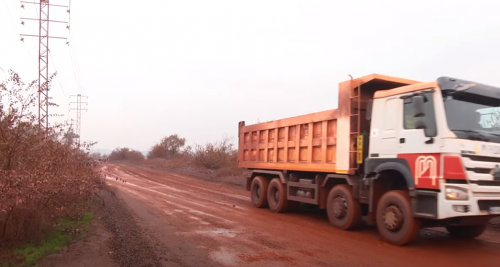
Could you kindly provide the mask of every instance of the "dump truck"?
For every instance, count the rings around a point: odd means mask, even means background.
[[[357,229],[365,216],[368,224],[375,225],[382,238],[393,245],[405,245],[415,241],[421,228],[441,226],[453,237],[471,239],[482,235],[491,217],[500,216],[500,88],[451,77],[440,77],[428,83],[374,74],[338,83],[338,108],[305,115],[249,125],[239,121],[238,166],[249,170],[246,180],[246,187],[254,206],[280,213],[294,210],[303,202],[326,210],[327,216],[333,226],[343,230]]]

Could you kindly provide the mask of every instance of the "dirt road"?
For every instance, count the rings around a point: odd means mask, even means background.
[[[104,170],[109,184],[118,189],[119,195],[128,205],[139,220],[141,226],[149,232],[156,242],[154,248],[163,266],[344,266],[454,266],[497,266],[500,261],[500,231],[491,228],[480,239],[467,242],[451,239],[442,229],[430,229],[421,231],[420,238],[416,244],[408,247],[396,247],[385,243],[379,239],[375,228],[369,227],[353,232],[347,232],[335,229],[329,223],[325,212],[304,208],[294,213],[276,214],[264,209],[258,209],[251,206],[248,193],[244,189],[201,180],[161,170],[156,170],[148,168],[117,165],[107,165]]]

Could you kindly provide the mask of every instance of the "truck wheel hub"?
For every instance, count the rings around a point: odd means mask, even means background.
[[[258,185],[256,185],[254,191],[255,189],[255,194],[257,198],[260,198],[260,186]]]
[[[274,194],[274,198],[277,203],[279,202],[279,197],[280,199],[279,195],[279,191],[277,190],[275,190]]]
[[[384,216],[384,220],[385,226],[387,229],[392,231],[396,231],[400,229],[402,225],[404,220],[403,215],[401,211],[397,206],[391,205],[385,209]]]
[[[339,218],[340,219],[344,217],[346,213],[347,209],[347,204],[345,200],[342,196],[338,196],[335,199],[334,198],[332,210],[333,208],[333,214],[335,218]]]

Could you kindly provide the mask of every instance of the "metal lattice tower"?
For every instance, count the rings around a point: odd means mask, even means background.
[[[47,129],[48,127],[48,119],[49,115],[48,111],[49,103],[49,81],[48,83],[49,75],[49,68],[48,64],[49,52],[49,5],[48,0],[40,0],[39,17],[39,69],[38,90],[39,122],[39,127]]]
[[[68,39],[64,37],[54,37],[49,35],[49,26],[50,22],[61,23],[69,23],[64,21],[54,21],[49,19],[49,10],[50,6],[66,8],[68,13],[70,12],[68,6],[49,4],[49,0],[41,0],[37,3],[35,2],[19,1],[23,4],[21,6],[24,10],[24,4],[30,4],[39,5],[38,18],[21,18],[21,24],[24,25],[24,20],[37,20],[39,23],[39,30],[38,35],[19,34],[22,36],[39,37],[38,70],[38,123],[40,129],[47,129],[49,125],[49,92],[50,88],[49,81],[49,39],[53,38],[60,39]],[[23,37],[20,41],[24,41]],[[69,30],[69,25],[67,27]]]
[[[76,134],[78,135],[77,139],[77,143],[78,147],[80,147],[80,143],[81,125],[81,111],[84,110],[89,110],[86,108],[82,108],[82,104],[88,105],[88,102],[82,102],[82,98],[88,98],[87,96],[83,96],[80,94],[78,94],[77,96],[76,94],[77,100],[76,102],[70,102],[70,104],[74,104],[76,103],[77,118],[76,119]],[[73,96],[69,96],[71,97],[75,97],[74,94]],[[76,110],[74,109],[69,109],[72,110]]]

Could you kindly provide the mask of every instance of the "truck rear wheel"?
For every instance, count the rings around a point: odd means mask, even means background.
[[[251,200],[252,204],[258,208],[266,208],[268,205],[267,199],[267,195],[268,187],[269,183],[267,179],[261,176],[256,176],[253,180],[251,184]]]
[[[392,244],[400,246],[408,244],[417,238],[421,227],[421,221],[418,219],[413,217],[411,202],[408,192],[400,190],[391,190],[393,191],[386,192],[380,199],[377,206],[376,217],[376,222],[379,233],[385,240]]]
[[[485,230],[487,226],[487,224],[482,224],[478,225],[461,225],[457,226],[453,225],[446,225],[446,228],[451,237],[462,239],[473,239],[481,235]]]
[[[361,221],[362,214],[362,210],[361,205],[358,201],[354,199],[352,193],[352,188],[349,186],[344,184],[340,184],[333,187],[330,191],[327,198],[327,213],[330,223],[337,228],[344,230],[352,229],[359,225]]]
[[[270,181],[267,193],[267,197],[270,210],[274,212],[280,213],[285,212],[288,208],[287,192],[286,185],[283,184],[279,178],[275,178]]]

